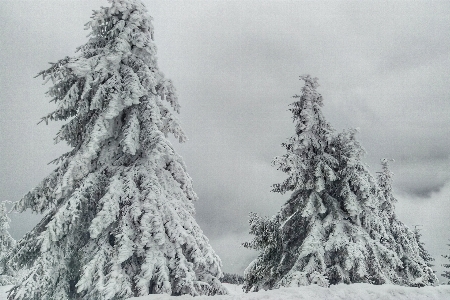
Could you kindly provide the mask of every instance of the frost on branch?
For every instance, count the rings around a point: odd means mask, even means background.
[[[11,221],[7,214],[7,209],[4,201],[0,203],[0,286],[15,284],[18,276],[16,271],[8,259],[8,255],[15,246],[16,242],[8,232],[9,225]]]
[[[53,84],[47,93],[56,104],[56,109],[44,117],[42,121],[61,120],[66,121],[55,138],[55,142],[66,141],[73,149],[54,161],[58,167],[36,187],[14,205],[15,210],[21,212],[28,209],[45,215],[40,223],[22,239],[8,257],[20,268],[29,270],[9,294],[9,299],[121,299],[155,293],[202,295],[210,295],[227,293],[218,279],[222,276],[221,262],[194,219],[194,201],[198,200],[183,161],[166,138],[171,133],[182,142],[187,140],[175,116],[180,109],[174,86],[158,69],[151,20],[142,2],[137,0],[109,0],[111,6],[94,11],[91,21],[86,25],[90,32],[88,43],[78,48],[78,56],[64,58],[40,73],[44,80],[51,80]]]
[[[283,146],[287,153],[275,158],[273,164],[289,176],[286,180],[273,186],[273,191],[281,193],[291,192],[290,197],[277,214],[269,218],[262,218],[254,214],[250,215],[250,233],[255,237],[243,246],[259,251],[259,256],[246,268],[244,291],[255,291],[280,287],[316,284],[323,286],[330,284],[362,282],[376,284],[390,283],[415,286],[436,284],[437,279],[419,254],[419,247],[412,231],[396,219],[393,209],[394,198],[391,193],[391,174],[385,164],[378,183],[361,160],[365,152],[355,137],[357,130],[350,130],[337,134],[326,121],[321,111],[323,100],[317,89],[317,79],[309,76],[301,76],[305,84],[300,95],[296,95],[291,110],[296,129],[295,134]]]

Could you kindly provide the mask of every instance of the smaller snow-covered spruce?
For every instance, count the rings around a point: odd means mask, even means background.
[[[29,271],[7,296],[11,300],[42,299],[74,299],[117,300],[157,293],[201,295],[225,294],[226,290],[219,281],[222,274],[220,261],[194,218],[194,202],[197,198],[183,160],[175,151],[166,136],[173,134],[181,143],[186,139],[174,113],[178,113],[180,108],[174,87],[158,68],[151,19],[141,0],[108,0],[111,5],[95,11],[85,28],[91,30],[88,42],[79,48],[77,56],[62,59],[40,73],[45,81],[51,80],[53,84],[48,93],[57,106],[55,110],[44,117],[42,121],[61,120],[66,121],[55,138],[55,142],[66,141],[73,149],[55,161],[59,166],[37,186],[13,206],[18,213],[28,209],[45,215],[34,229],[25,235],[9,255],[14,264]]]
[[[447,269],[446,271],[445,269],[441,275],[449,280],[447,283],[449,286],[450,284],[450,254],[446,255],[441,255],[445,258],[449,261],[449,262],[442,265],[443,267]],[[450,251],[450,243],[446,245],[449,246],[449,253]]]
[[[397,200],[392,193],[392,188],[393,174],[389,168],[389,161],[393,161],[393,159],[389,160],[385,158],[381,160],[382,171],[378,173],[378,183],[381,193],[380,198],[380,204],[379,211],[381,219],[388,230],[385,243],[389,245],[390,249],[394,250],[397,256],[402,262],[401,266],[396,270],[399,277],[399,281],[393,283],[411,286],[417,286],[434,285],[438,283],[438,279],[431,268],[433,266],[430,262],[434,260],[425,248],[425,244],[420,240],[421,234],[417,227],[413,230],[398,220],[395,214],[395,204]]]
[[[274,159],[273,164],[289,176],[286,180],[273,186],[273,191],[281,193],[292,192],[289,199],[275,216],[268,218],[250,214],[250,233],[255,237],[243,246],[260,251],[259,255],[245,270],[244,291],[255,291],[286,286],[297,286],[315,284],[322,286],[341,283],[364,283],[379,284],[392,283],[401,285],[418,286],[435,284],[437,279],[421,255],[413,232],[396,219],[394,211],[395,199],[392,195],[391,176],[386,159],[378,180],[371,175],[362,159],[365,152],[355,137],[356,129],[336,134],[321,112],[323,98],[317,91],[317,77],[300,76],[305,83],[301,95],[296,95],[291,110],[295,126],[295,134],[283,146],[287,153]]]
[[[16,282],[17,273],[16,272],[9,262],[8,255],[12,248],[16,246],[16,241],[12,237],[8,231],[11,221],[7,214],[7,210],[5,202],[1,202],[0,205],[0,286],[15,284]]]

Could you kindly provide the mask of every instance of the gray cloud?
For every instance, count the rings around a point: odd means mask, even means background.
[[[422,198],[431,198],[432,195],[438,193],[445,185],[445,183],[438,183],[434,185],[435,186],[431,185],[430,184],[424,187],[420,187],[414,186],[415,187],[410,187],[409,186],[407,190],[403,189],[410,195]]]
[[[394,170],[396,174],[394,179],[399,191],[419,198],[430,198],[434,192],[439,192],[444,186],[450,182],[450,176],[448,168],[450,165],[450,158],[419,158],[413,159],[409,159],[405,161],[400,160]]]

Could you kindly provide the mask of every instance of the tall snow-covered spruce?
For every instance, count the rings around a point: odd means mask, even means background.
[[[378,184],[361,160],[365,152],[355,137],[356,131],[351,130],[336,134],[321,112],[323,101],[322,97],[317,91],[317,78],[312,78],[308,75],[300,78],[306,82],[300,95],[293,96],[298,100],[292,104],[291,110],[295,124],[295,134],[283,145],[287,153],[274,159],[273,164],[289,176],[285,181],[273,186],[273,191],[281,193],[292,192],[291,196],[276,215],[270,218],[263,218],[251,213],[250,220],[250,233],[254,235],[254,239],[243,245],[259,251],[259,256],[246,268],[244,290],[249,291],[277,288],[283,286],[296,286],[314,284],[325,286],[330,284],[363,282],[376,284],[391,283],[411,285],[411,278],[402,278],[404,263],[396,253],[398,239],[393,237],[389,227],[389,217],[396,219],[392,212],[382,213],[381,203],[385,202],[384,209],[389,211],[394,206],[386,200]],[[424,284],[431,282],[420,278],[428,276],[430,270],[423,259],[418,255],[406,257],[415,259],[414,266],[421,265],[408,274]],[[412,245],[417,248],[412,252],[418,253],[417,243],[408,242],[408,247]],[[404,239],[415,238],[404,234]]]
[[[42,120],[67,120],[55,138],[56,142],[66,141],[73,149],[56,160],[58,167],[36,187],[15,204],[15,210],[21,212],[28,209],[45,215],[39,224],[20,241],[10,257],[20,268],[30,268],[28,274],[10,292],[8,299],[122,299],[156,293],[202,295],[222,294],[227,292],[218,280],[222,276],[221,262],[194,219],[194,202],[197,198],[183,160],[174,150],[167,138],[170,133],[183,142],[186,138],[172,111],[179,112],[179,106],[174,87],[158,69],[151,20],[142,2],[138,0],[109,0],[111,6],[94,11],[91,21],[86,25],[91,31],[89,41],[78,49],[79,56],[63,58],[39,74],[46,80],[52,80],[53,85],[47,93],[58,106]]]

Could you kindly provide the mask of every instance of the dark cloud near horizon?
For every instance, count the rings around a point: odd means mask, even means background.
[[[425,187],[407,187],[410,189],[406,191],[406,192],[411,195],[416,196],[420,198],[430,198],[432,194],[438,193],[445,185],[447,183],[439,183],[441,184],[437,184],[434,186],[429,185]]]
[[[380,169],[379,158],[393,158],[394,189],[404,203],[410,203],[425,212],[438,194],[442,206],[450,176],[450,95],[449,90],[450,2],[444,1],[202,1],[145,1],[154,22],[160,69],[173,80],[178,92],[182,109],[180,120],[190,140],[184,144],[174,143],[174,147],[184,158],[200,200],[196,205],[198,222],[223,260],[226,272],[242,272],[253,254],[239,245],[248,238],[247,217],[250,210],[267,216],[274,214],[289,196],[270,193],[271,185],[284,180],[284,174],[271,166],[272,158],[285,153],[281,145],[295,131],[288,108],[294,94],[299,94],[302,83],[297,76],[307,73],[319,77],[319,91],[324,97],[324,115],[337,131],[359,126],[358,138],[368,152],[366,159],[373,174]],[[47,67],[47,63],[73,54],[75,49],[87,40],[83,25],[88,21],[92,10],[107,5],[106,1],[6,1],[0,2],[0,15],[4,23],[0,36],[1,95],[0,132],[2,143],[0,150],[1,198],[15,201],[39,182],[54,167],[45,165],[67,149],[64,145],[52,146],[52,139],[61,124],[36,125],[40,118],[52,109],[44,95],[45,89],[33,75]],[[18,237],[31,228],[39,217],[13,216],[12,232]],[[414,211],[409,211],[404,217],[414,219]],[[429,222],[442,223],[446,221],[430,218]]]

